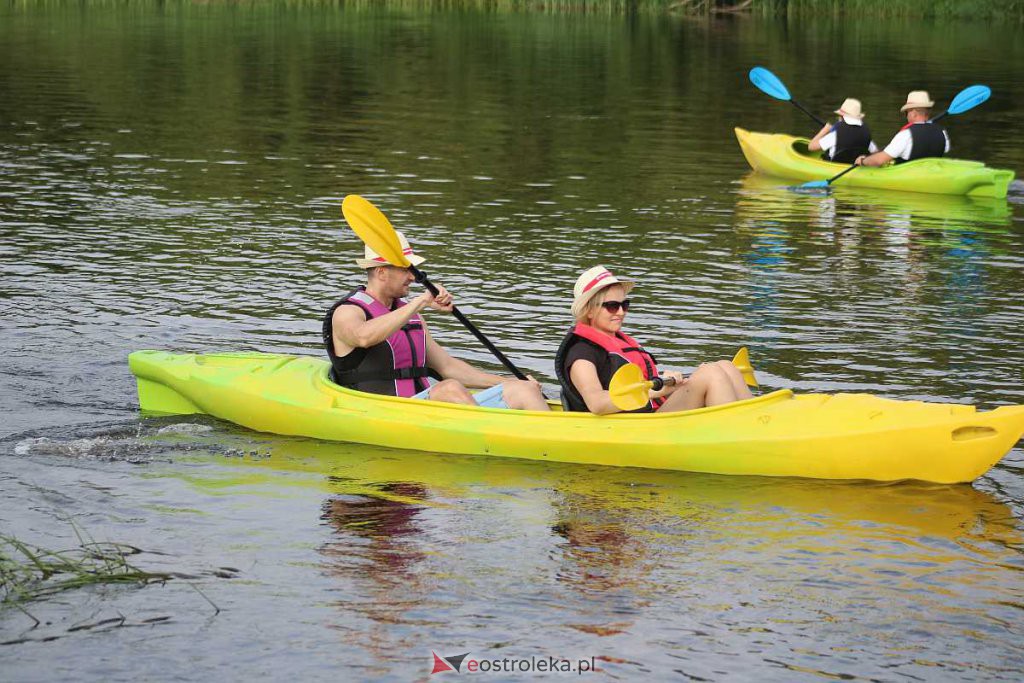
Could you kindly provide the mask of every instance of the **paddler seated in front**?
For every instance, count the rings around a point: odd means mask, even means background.
[[[877,152],[878,148],[873,141],[869,128],[863,121],[865,115],[862,111],[861,102],[854,98],[847,98],[835,112],[840,117],[836,123],[826,123],[820,131],[809,142],[808,149],[812,151],[822,151],[825,159],[839,163],[852,164],[859,156]]]
[[[341,386],[370,393],[496,408],[549,410],[537,381],[509,379],[482,371],[452,356],[433,340],[420,313],[428,308],[447,313],[454,307],[451,295],[441,286],[437,298],[428,291],[409,301],[405,300],[414,277],[409,269],[389,265],[385,259],[366,247],[364,257],[355,261],[366,273],[366,282],[336,302],[326,313],[323,324],[323,339],[331,364],[330,379]],[[424,259],[414,253],[404,235],[397,233],[403,252],[413,266],[423,263]],[[474,395],[467,388],[485,389]]]
[[[640,368],[645,379],[650,380],[655,377],[674,378],[675,384],[650,393],[648,404],[634,412],[668,412],[688,410],[746,399],[752,396],[739,369],[729,361],[705,363],[687,377],[677,372],[667,372],[660,375],[654,357],[635,340],[621,330],[630,305],[627,295],[634,287],[634,281],[618,277],[602,266],[595,266],[582,274],[575,283],[572,310],[576,323],[563,339],[556,355],[556,374],[562,386],[562,399],[566,410],[592,413],[601,415],[622,412],[613,404],[609,391],[612,376],[618,368],[632,362]]]
[[[908,94],[907,101],[900,110],[906,114],[907,122],[883,150],[867,156],[859,157],[855,163],[865,166],[881,166],[893,161],[897,164],[922,158],[941,157],[950,152],[950,140],[945,130],[931,121],[931,109],[934,105],[927,91],[913,91]]]

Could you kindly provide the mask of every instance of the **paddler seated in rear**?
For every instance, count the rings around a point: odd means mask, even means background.
[[[562,400],[566,410],[592,413],[601,415],[622,412],[614,404],[608,391],[612,376],[618,368],[628,363],[638,365],[646,381],[658,377],[674,379],[676,383],[649,393],[649,404],[633,412],[672,412],[723,404],[752,397],[739,369],[728,360],[703,364],[687,378],[677,372],[659,373],[655,358],[634,339],[621,330],[631,302],[627,296],[634,286],[634,281],[618,277],[602,266],[595,266],[582,274],[576,281],[572,309],[576,322],[564,338],[556,354],[555,370],[562,387]]]
[[[852,164],[860,156],[878,151],[868,127],[863,121],[865,115],[861,109],[861,102],[854,98],[847,98],[835,112],[840,117],[836,123],[827,123],[809,142],[808,149],[812,151],[822,151],[825,159],[839,163]]]
[[[869,156],[861,156],[855,161],[858,165],[878,167],[893,161],[898,164],[922,158],[941,157],[950,152],[950,140],[945,130],[931,121],[931,109],[934,105],[927,91],[913,91],[908,94],[907,101],[900,110],[906,114],[907,122],[884,149]]]
[[[404,300],[415,278],[408,269],[389,265],[385,259],[366,247],[364,257],[355,261],[366,273],[366,282],[336,302],[326,313],[323,324],[323,339],[332,367],[330,373],[331,380],[342,386],[371,393],[497,408],[549,410],[537,381],[509,379],[482,371],[452,356],[433,340],[420,313],[428,308],[450,314],[454,306],[451,295],[441,286],[437,298],[428,291],[409,301]],[[405,256],[414,267],[425,261],[413,252],[404,235],[397,233]],[[485,390],[473,395],[467,388],[477,388]]]

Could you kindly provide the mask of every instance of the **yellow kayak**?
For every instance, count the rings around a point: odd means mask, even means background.
[[[1005,198],[1015,172],[989,168],[980,162],[943,157],[923,159],[879,168],[859,168],[848,173],[835,183],[842,186],[939,194],[965,195],[979,197]],[[768,175],[802,181],[827,180],[847,169],[849,165],[822,160],[820,154],[807,150],[808,139],[789,135],[753,132],[740,128],[734,128],[743,153],[753,170]]]
[[[179,354],[141,350],[129,355],[129,365],[137,380],[141,410],[151,414],[207,414],[258,431],[422,451],[739,475],[791,476],[829,479],[920,480],[944,483],[969,482],[982,475],[1012,448],[1024,431],[1024,406],[1002,407],[989,412],[977,412],[973,406],[888,400],[863,394],[796,394],[786,389],[727,405],[677,413],[598,416],[583,413],[547,412],[501,410],[375,395],[339,387],[327,379],[328,361],[312,357],[261,353]]]

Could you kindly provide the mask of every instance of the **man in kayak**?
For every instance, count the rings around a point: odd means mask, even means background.
[[[556,354],[555,367],[562,389],[563,403],[567,410],[603,414],[621,412],[612,401],[608,389],[615,370],[627,363],[636,363],[647,380],[659,376],[654,357],[635,340],[621,331],[623,321],[630,306],[630,300],[626,296],[634,285],[633,281],[618,278],[602,266],[595,266],[582,274],[575,283],[572,310],[576,323],[563,340]],[[727,360],[703,364],[687,378],[677,372],[668,372],[660,376],[674,378],[676,383],[651,392],[648,405],[633,412],[671,412],[722,404],[752,397],[738,368]]]
[[[839,115],[838,121],[833,124],[826,123],[807,145],[810,151],[823,151],[826,159],[840,163],[851,164],[860,156],[879,151],[867,126],[863,121],[865,115],[861,112],[861,102],[854,98],[847,98],[835,113]]]
[[[454,306],[451,295],[441,286],[436,297],[428,291],[407,302],[402,297],[408,296],[410,284],[415,280],[409,269],[392,266],[367,246],[363,258],[356,260],[357,265],[366,270],[367,282],[339,300],[327,311],[323,323],[323,340],[332,365],[331,379],[339,385],[371,393],[499,408],[549,410],[536,380],[511,380],[479,370],[452,356],[434,341],[419,313],[428,308],[450,313]],[[425,260],[413,252],[403,234],[397,233],[403,252],[412,265],[419,265]],[[474,395],[466,387],[486,389]],[[431,385],[430,377],[441,381]]]
[[[950,151],[950,140],[945,130],[930,121],[931,109],[934,105],[927,91],[913,91],[908,94],[907,101],[900,110],[906,113],[907,122],[883,150],[870,155],[858,157],[855,164],[867,166],[881,166],[895,160],[897,164],[917,159],[943,156]]]

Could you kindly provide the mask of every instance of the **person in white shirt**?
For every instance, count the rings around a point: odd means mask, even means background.
[[[826,123],[820,131],[809,142],[808,149],[812,151],[822,151],[828,160],[840,163],[851,164],[860,156],[879,151],[867,126],[863,121],[865,115],[861,110],[861,102],[854,98],[847,98],[835,113],[840,116],[835,124]]]
[[[872,166],[881,166],[890,162],[901,163],[917,159],[933,157],[942,157],[950,151],[950,140],[945,130],[930,121],[931,109],[934,105],[927,91],[913,91],[908,94],[907,101],[900,110],[906,113],[907,123],[883,150],[867,156],[861,156],[856,161],[857,165]]]

